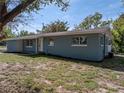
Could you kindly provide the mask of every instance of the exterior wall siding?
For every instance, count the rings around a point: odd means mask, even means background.
[[[26,42],[25,41],[27,40],[23,40],[23,53],[36,53],[36,41],[37,40],[33,39],[33,43],[32,47],[28,47],[26,46]]]
[[[20,40],[10,40],[12,41],[7,41],[7,51],[10,52],[22,52],[22,41]]]
[[[109,39],[106,35],[105,37],[103,36],[105,35],[101,34],[100,33],[99,38],[101,37],[105,38],[104,40],[106,41],[102,41],[106,44],[101,45],[101,48],[105,56],[108,56],[108,52],[109,54],[108,49]],[[105,45],[105,46],[104,47],[104,45]],[[105,49],[104,50],[104,48],[105,48]]]
[[[87,38],[87,46],[72,46],[72,38],[75,36],[67,36],[51,37],[44,37],[43,42],[43,52],[46,54],[58,55],[59,56],[72,58],[79,59],[95,61],[100,61],[104,59],[104,52],[106,56],[108,53],[108,49],[107,44],[108,46],[108,39],[106,36],[105,43],[105,52],[104,50],[104,46],[101,46],[100,42],[100,38],[102,34],[93,34],[91,35],[79,35],[82,36],[86,36]],[[32,54],[38,53],[36,52],[40,50],[39,49],[40,46],[37,40],[38,45],[37,43],[36,45],[36,39],[33,39],[33,46],[31,47],[27,47],[26,44],[25,40],[13,40],[7,41],[7,51],[10,52],[17,52],[30,53],[34,53]],[[53,39],[55,43],[55,45],[53,46],[49,46],[49,39]]]
[[[44,40],[44,53],[49,54],[56,55],[60,56],[73,58],[87,60],[97,61],[101,61],[103,58],[103,49],[104,48],[100,47],[99,38],[99,34],[94,34],[90,35],[82,35],[87,37],[87,46],[72,46],[72,40],[73,36],[67,36],[51,37],[45,37]],[[53,46],[48,46],[49,42],[49,38],[50,38],[54,39],[55,45]]]
[[[108,47],[109,41],[108,43],[109,39],[106,35],[105,40],[105,56],[108,56]]]

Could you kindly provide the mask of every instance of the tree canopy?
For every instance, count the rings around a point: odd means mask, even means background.
[[[34,35],[35,33],[23,30],[19,32],[18,33],[16,36],[19,37],[30,35]]]
[[[42,32],[44,33],[55,32],[59,32],[68,31],[69,27],[68,26],[68,22],[65,22],[63,21],[58,20],[54,22],[49,23],[51,24],[43,25]]]
[[[113,23],[113,32],[112,30],[113,34],[113,40],[114,38],[113,43],[113,47],[116,52],[124,52],[124,14],[123,14],[119,16],[120,17],[116,19]]]
[[[11,38],[16,37],[16,34],[13,32],[12,31],[9,27],[4,27],[3,30],[4,31],[0,33],[1,36],[0,40],[7,38]]]
[[[65,0],[13,0],[15,1],[11,0],[0,0],[0,31],[1,31],[3,26],[7,24],[9,22],[13,22],[18,21],[14,19],[19,18],[19,20],[21,20],[20,17],[16,17],[19,16],[23,13],[21,12],[28,13],[35,12],[39,10],[48,5],[53,4],[61,8],[62,10],[66,10],[67,6],[69,5],[69,1]],[[25,16],[24,14],[23,16]]]
[[[101,13],[97,12],[95,14],[91,15],[90,15],[85,18],[84,19],[77,28],[81,29],[79,28],[84,29],[98,28],[103,27],[110,26],[111,22],[111,20],[105,21],[102,20],[102,16],[103,17]]]

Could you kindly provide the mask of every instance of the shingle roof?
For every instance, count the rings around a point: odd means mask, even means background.
[[[63,36],[76,35],[90,34],[95,34],[99,33],[104,34],[108,34],[108,36],[111,36],[110,28],[100,28],[96,29],[92,29],[86,30],[72,31],[60,32],[47,33],[44,33],[33,35],[20,37],[14,38],[5,39],[8,40],[16,40],[29,39],[33,39],[41,37],[49,37],[53,36],[51,37],[56,36]]]

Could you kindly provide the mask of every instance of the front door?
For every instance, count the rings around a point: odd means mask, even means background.
[[[39,45],[38,43],[39,47],[39,52],[43,52],[43,38],[40,38],[39,41]]]

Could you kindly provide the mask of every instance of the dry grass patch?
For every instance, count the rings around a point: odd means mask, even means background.
[[[115,93],[124,91],[124,81],[123,83],[124,75],[124,58],[118,57],[116,57],[112,59],[108,59],[101,63],[89,62],[82,61],[76,60],[71,60],[69,59],[56,57],[43,55],[31,55],[5,54],[1,54],[0,57],[0,93],[92,93]]]

